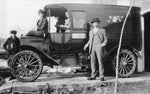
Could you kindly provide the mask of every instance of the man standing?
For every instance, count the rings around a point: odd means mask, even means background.
[[[101,82],[102,81],[104,81],[104,69],[102,59],[102,49],[107,43],[107,39],[106,35],[105,30],[99,27],[100,21],[98,18],[94,18],[91,23],[92,23],[93,27],[93,28],[89,33],[89,40],[85,46],[84,45],[84,50],[88,49],[86,48],[89,47],[89,52],[91,59],[91,71],[92,69],[91,77],[88,78],[88,80],[95,80],[97,75],[97,70],[99,73]]]
[[[11,67],[10,61],[12,56],[18,52],[19,52],[20,41],[19,38],[18,39],[16,35],[17,31],[13,30],[11,32],[10,30],[11,37],[9,37],[6,41],[3,46],[4,48],[7,52],[9,58],[8,61],[8,66]],[[14,78],[12,74],[9,80],[16,78],[15,77]]]
[[[11,32],[10,30],[11,37],[9,37],[6,41],[3,46],[4,48],[7,52],[9,57],[12,55],[13,55],[19,51],[20,42],[19,37],[18,39],[16,35],[17,31],[13,30]]]

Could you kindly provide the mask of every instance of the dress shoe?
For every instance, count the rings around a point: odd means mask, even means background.
[[[96,80],[96,77],[88,77],[90,78],[86,78],[89,80]]]
[[[100,78],[100,81],[104,81],[104,78]]]

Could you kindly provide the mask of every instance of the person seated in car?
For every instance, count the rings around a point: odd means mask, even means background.
[[[45,14],[44,10],[40,9],[38,13],[39,17],[39,20],[37,22],[37,31],[31,31],[26,35],[29,36],[34,36],[43,37],[48,31],[48,22],[46,16],[46,12]]]
[[[55,27],[56,27],[56,31],[57,33],[61,32],[65,32],[66,29],[60,27],[60,25],[66,24],[65,23],[65,22],[64,18],[65,20],[64,16],[60,16],[62,17],[57,17],[57,21]]]
[[[67,12],[65,12],[66,19],[64,20],[64,18],[60,17],[57,24],[56,23],[56,27],[58,31],[57,32],[61,31],[62,32],[70,32],[71,23],[69,13]],[[62,24],[63,20],[62,22],[62,18],[64,21],[64,24]]]
[[[46,13],[42,10],[39,10],[38,14],[40,18],[39,19],[37,23],[37,31],[40,31],[47,32],[48,26],[48,22],[46,17]]]

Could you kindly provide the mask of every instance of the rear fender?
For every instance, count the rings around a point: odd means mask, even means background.
[[[126,45],[122,45],[121,49],[127,49],[133,52],[134,53],[136,57],[141,57],[140,52],[139,54],[138,50],[133,47]],[[118,50],[118,46],[115,46],[114,48],[109,51],[109,54],[110,56],[114,55],[117,51]]]

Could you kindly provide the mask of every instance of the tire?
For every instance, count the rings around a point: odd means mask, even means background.
[[[121,77],[129,77],[135,72],[137,64],[137,60],[136,57],[133,52],[127,49],[123,49],[120,51],[119,58],[118,72],[118,76]],[[115,53],[113,60],[113,67],[115,71],[116,69],[116,55]]]
[[[33,51],[27,50],[23,50],[25,51],[22,51],[16,54],[13,58],[11,64],[12,64],[11,67],[12,73],[16,78],[18,80],[24,82],[30,82],[36,80],[40,75],[43,69],[42,61],[39,55]]]

